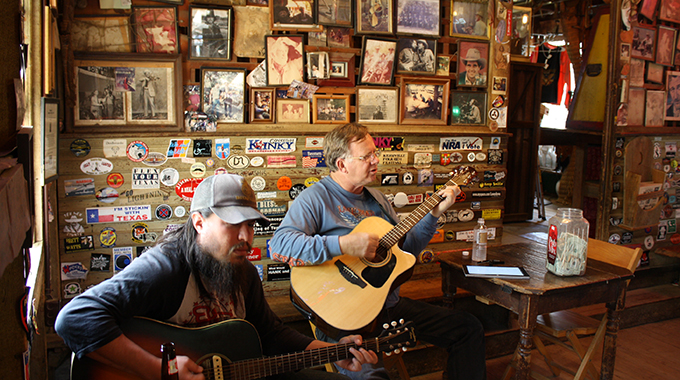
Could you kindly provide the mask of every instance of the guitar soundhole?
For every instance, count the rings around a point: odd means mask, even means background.
[[[366,262],[367,265],[374,266],[380,266],[385,264],[389,259],[391,255],[389,250],[385,248],[382,246],[378,246],[376,253],[373,259],[369,261]]]

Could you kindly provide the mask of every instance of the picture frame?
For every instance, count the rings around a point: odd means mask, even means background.
[[[394,76],[397,44],[397,40],[393,39],[373,37],[363,37],[359,80],[359,84],[370,85],[383,85],[388,86],[392,85]]]
[[[489,39],[489,18],[488,9],[489,7],[488,0],[475,1],[467,0],[451,0],[450,29],[449,33],[451,37],[481,39]]]
[[[347,48],[351,47],[351,32],[350,28],[340,27],[336,27],[332,26],[327,28],[327,37],[326,41],[328,47],[342,47]]]
[[[433,39],[417,38],[399,38],[397,46],[397,73],[411,75],[421,74],[426,75],[435,75],[437,64],[437,40]]]
[[[680,23],[680,12],[677,12],[677,3],[669,0],[661,0],[659,8],[659,13],[658,18],[659,20],[668,21],[678,24]]]
[[[659,84],[663,84],[664,76],[664,66],[653,62],[647,62],[647,65],[645,73],[645,81],[649,83]]]
[[[314,94],[312,100],[312,109],[313,123],[318,124],[345,124],[349,122],[350,118],[350,95]]]
[[[283,86],[290,85],[293,80],[304,81],[304,35],[300,34],[291,34],[289,35],[269,35],[265,36],[267,83],[268,86]]]
[[[356,116],[357,122],[367,124],[397,124],[399,116],[399,89],[396,87],[382,87],[378,88],[366,87],[357,87],[356,100]]]
[[[234,15],[232,7],[211,7],[197,6],[191,5],[190,12],[189,59],[214,60],[230,60],[232,52],[233,28],[233,23]]]
[[[154,0],[159,2],[166,3],[176,5],[182,5],[184,4],[184,0]]]
[[[53,98],[41,97],[41,106],[42,110],[41,115],[42,143],[43,148],[42,161],[43,175],[44,183],[48,183],[54,180],[58,177],[58,150],[59,114],[59,99]]]
[[[309,108],[309,100],[305,99],[295,99],[281,98],[276,100],[276,117],[277,123],[310,123]]]
[[[666,66],[672,66],[674,63],[674,54],[676,43],[677,29],[662,25],[658,25],[657,38],[655,59],[655,63]]]
[[[330,65],[329,56],[328,52],[322,51],[315,52],[307,52],[307,77],[309,80],[328,79],[330,76]]]
[[[353,11],[352,0],[317,0],[317,21],[319,25],[338,26],[342,26],[349,27],[353,26],[352,9]]]
[[[507,90],[507,77],[503,77],[493,76],[492,81],[492,94],[506,94]]]
[[[441,35],[441,7],[440,0],[396,0],[396,11],[397,13],[396,34],[404,34],[424,36],[439,38]]]
[[[629,79],[630,81],[629,83],[631,87],[643,87],[644,85],[645,61],[641,59],[631,58],[630,61]]]
[[[318,80],[317,85],[321,86],[354,87],[356,82],[355,67],[355,62],[356,56],[352,53],[335,52],[331,51],[329,55],[331,71],[329,75],[329,79],[323,80]],[[336,68],[336,72],[332,71]]]
[[[274,123],[275,121],[276,99],[275,88],[251,88],[249,97],[250,101],[250,110],[249,115],[250,123]]]
[[[332,78],[347,78],[348,76],[348,62],[344,61],[340,61],[342,62],[331,62],[330,66],[331,66],[330,72],[329,76]]]
[[[628,126],[644,126],[645,105],[646,99],[646,91],[644,88],[634,87],[630,87],[628,95],[628,115],[627,122]]]
[[[673,71],[669,70],[666,74],[666,89],[665,116],[665,120],[672,121],[676,121],[680,120],[680,71]]]
[[[178,41],[177,24],[177,13],[175,7],[133,7],[132,14],[132,29],[134,37],[135,49],[136,53],[155,53],[178,54],[180,51],[180,46]]]
[[[435,75],[440,76],[449,76],[450,74],[450,63],[451,57],[447,55],[438,55],[437,58],[437,68],[435,74]]]
[[[661,127],[664,125],[665,111],[665,91],[661,90],[648,90],[646,95],[645,110],[645,127]]]
[[[394,3],[390,0],[355,0],[357,16],[355,34],[388,35],[394,34],[394,27],[393,23],[394,15]]]
[[[487,93],[484,91],[453,91],[451,95],[451,125],[463,125],[482,126],[486,125]]]
[[[241,6],[233,7],[234,12],[233,25],[234,40],[233,41],[233,53],[236,57],[253,58],[265,58],[265,53],[264,36],[271,34],[269,9],[268,4],[265,6]]]
[[[140,126],[156,130],[178,130],[181,125],[183,108],[181,56],[162,54],[127,54],[93,53],[85,55],[77,54],[74,63],[76,102],[74,113],[74,128],[89,127],[107,127],[106,131],[116,130],[121,131],[138,131]]]
[[[240,68],[229,68],[201,67],[201,108],[204,113],[212,117],[219,123],[245,123],[246,69]]]
[[[399,124],[422,124],[443,125],[447,125],[448,105],[450,82],[448,79],[431,78],[405,78],[401,78],[400,89],[400,113]]]
[[[627,43],[621,43],[620,60],[623,62],[630,62],[631,56],[630,57],[631,51],[631,44]]]
[[[476,41],[459,40],[458,45],[457,82],[457,87],[486,87],[488,80],[488,69],[489,43]]]
[[[649,61],[653,61],[655,57],[656,28],[641,25],[632,26],[633,35],[631,57]]]
[[[680,38],[676,38],[675,50],[674,57],[674,65],[680,65]]]
[[[327,44],[327,33],[326,29],[321,31],[311,31],[307,33],[308,37],[307,38],[307,44],[310,46],[314,46],[325,47]]]
[[[75,17],[71,25],[71,42],[73,51],[92,52],[129,53],[133,50],[130,29],[130,18],[126,16],[83,16],[81,17]]]
[[[269,0],[246,0],[246,5],[249,6],[269,7]]]
[[[512,17],[510,45],[510,54],[519,57],[529,57],[531,53],[532,17],[532,8],[526,7],[512,6]]]
[[[651,21],[655,21],[655,13],[659,0],[643,0],[642,5],[639,10],[639,13],[649,20]]]
[[[303,29],[312,29],[317,30],[321,29],[316,22],[316,0],[295,0],[296,7],[289,7],[289,0],[269,0],[270,12],[270,26],[272,31],[295,31]]]

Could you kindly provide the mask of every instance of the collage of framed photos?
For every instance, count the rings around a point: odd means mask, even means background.
[[[449,120],[450,108],[469,109],[472,114],[485,114],[489,67],[489,0],[450,0],[450,15],[443,15],[440,0],[299,0],[292,6],[288,0],[246,0],[246,6],[199,5],[178,0],[165,6],[133,6],[129,15],[91,15],[75,17],[72,33],[74,49],[79,53],[75,68],[77,103],[74,127],[160,125],[182,124],[182,113],[191,115],[185,119],[187,131],[213,131],[218,123],[343,123],[350,122],[417,124],[463,124],[484,125],[485,119],[471,114]],[[192,68],[200,66],[193,78],[175,78],[169,73],[188,72],[177,67],[188,63]],[[443,36],[456,37],[445,55],[438,51],[438,41]],[[229,67],[237,58],[257,58],[256,64]],[[125,59],[144,52],[147,64],[131,64]],[[354,92],[325,93],[329,87],[352,87]],[[169,63],[168,56],[181,56],[185,62]],[[179,44],[181,33],[187,33],[188,44]],[[292,87],[302,84],[305,90],[300,92]],[[449,99],[466,104],[449,104]],[[451,20],[446,26],[441,20]]]

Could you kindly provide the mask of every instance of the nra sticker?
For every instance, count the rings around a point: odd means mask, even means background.
[[[290,279],[290,268],[288,264],[282,263],[271,264],[267,265],[267,281],[285,281]]]
[[[434,258],[434,252],[430,249],[424,249],[418,256],[418,261],[423,264],[425,264],[433,262]]]
[[[81,163],[80,167],[81,171],[87,174],[96,175],[100,175],[107,174],[111,172],[113,168],[113,163],[107,159],[103,158],[90,158]]]
[[[157,152],[150,152],[145,160],[142,161],[142,163],[148,166],[154,166],[152,167],[160,166],[166,163],[167,162],[167,158],[163,153]]]
[[[474,213],[472,210],[468,209],[463,209],[465,210],[460,210],[458,213],[458,219],[462,222],[468,222],[474,219]]]
[[[306,189],[306,186],[302,184],[296,184],[292,186],[289,191],[289,197],[294,200],[300,193]]]
[[[88,155],[91,150],[91,146],[90,146],[89,142],[83,139],[75,139],[70,145],[70,149],[73,154],[77,157],[84,157]]]
[[[109,272],[110,270],[111,258],[111,254],[96,253],[92,253],[90,263],[90,271],[105,272]]]
[[[315,177],[310,177],[306,179],[304,183],[306,187],[309,187],[318,182],[319,182],[319,178]]]
[[[262,258],[261,252],[261,248],[255,247],[253,247],[249,255],[246,256],[246,258],[250,261],[260,261]]]
[[[200,139],[194,140],[193,157],[210,157],[212,154],[212,140],[208,139]]]
[[[231,154],[227,159],[227,164],[230,168],[235,169],[243,169],[248,167],[250,162],[249,163],[249,159],[247,156],[243,155]]]
[[[172,208],[169,205],[165,204],[160,204],[155,210],[155,215],[157,219],[162,220],[167,220],[171,218],[173,214]]]
[[[649,235],[647,236],[646,236],[643,243],[645,248],[648,250],[654,247],[654,237],[650,235]]]
[[[264,178],[260,176],[257,176],[252,178],[250,184],[251,188],[255,191],[260,191],[264,190],[266,186],[266,182]]]
[[[205,164],[201,163],[202,162],[198,162],[191,165],[190,172],[193,177],[198,178],[204,177],[207,169],[206,168]]]
[[[111,187],[107,187],[102,189],[101,189],[95,193],[95,196],[98,201],[105,203],[112,203],[116,200],[117,200],[119,195],[117,191],[113,188]]]
[[[186,209],[182,206],[177,206],[174,211],[174,214],[178,217],[183,217],[186,213]]]
[[[608,242],[612,244],[617,244],[620,242],[621,238],[621,237],[618,233],[614,233],[610,235],[608,239]]]
[[[389,186],[398,185],[398,173],[390,173],[388,174],[382,174],[381,185],[382,186]]]
[[[254,167],[259,167],[263,165],[264,163],[264,158],[260,156],[255,156],[257,157],[252,157],[250,160],[250,165]]]
[[[82,293],[81,288],[79,284],[75,282],[71,282],[73,283],[68,283],[64,285],[64,298],[66,299],[73,298],[78,295]]]
[[[137,222],[132,225],[131,233],[131,237],[134,242],[138,243],[142,243],[155,242],[157,238],[157,234],[149,231],[148,224],[141,222]]]
[[[193,198],[195,188],[202,182],[203,178],[194,178],[188,179],[180,179],[175,186],[175,191],[177,195],[187,202],[191,202]]]
[[[289,177],[285,176],[281,176],[277,181],[277,189],[281,191],[286,191],[291,189],[292,185],[292,181]]]
[[[127,155],[129,159],[135,162],[140,162],[144,161],[147,157],[149,153],[149,149],[145,142],[139,141],[132,141],[127,147]]]
[[[111,248],[115,246],[117,238],[116,231],[113,227],[106,227],[100,231],[99,237],[100,243],[102,248]]]
[[[117,188],[121,187],[124,183],[124,178],[122,174],[117,172],[113,173],[110,173],[107,177],[107,185],[108,185],[113,188]]]
[[[403,174],[402,179],[402,183],[405,185],[410,185],[412,184],[414,180],[414,176],[413,173],[409,172],[407,172]]]

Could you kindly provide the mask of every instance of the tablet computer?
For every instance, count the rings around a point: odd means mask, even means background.
[[[498,266],[476,265],[463,265],[463,270],[466,277],[498,278],[511,279],[529,279],[530,277],[523,267],[515,266]]]

